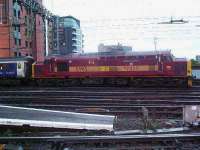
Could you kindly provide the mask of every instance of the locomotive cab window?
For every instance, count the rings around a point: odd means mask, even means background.
[[[171,56],[163,56],[163,60],[166,62],[171,62],[172,60]]]
[[[0,66],[0,70],[2,70],[7,71],[8,69],[8,65],[6,64],[1,64]]]
[[[0,70],[3,70],[3,65],[0,65]]]
[[[69,71],[69,65],[66,63],[57,63],[57,68],[58,72]]]

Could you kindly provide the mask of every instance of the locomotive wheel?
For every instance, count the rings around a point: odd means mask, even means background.
[[[81,85],[82,85],[85,86],[83,85],[90,86],[96,86],[103,85],[103,79],[101,78],[84,78],[82,79],[81,80]]]
[[[37,86],[51,86],[55,87],[64,86],[68,87],[73,86],[120,86],[141,87],[173,87],[184,88],[188,86],[188,80],[183,78],[170,78],[166,77],[160,78],[150,78],[152,77],[146,78],[129,78],[125,77],[127,78],[77,78],[57,79],[39,79],[33,80],[33,82]],[[31,83],[29,85],[35,85],[30,82],[32,82],[32,81],[21,81],[22,85],[27,85],[27,83]],[[12,86],[14,85],[10,83],[12,82],[5,81],[5,84],[4,85]],[[1,84],[4,83],[4,82],[0,82]],[[16,85],[16,84],[17,83],[13,84]]]

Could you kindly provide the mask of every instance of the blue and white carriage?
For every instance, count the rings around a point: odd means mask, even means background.
[[[27,57],[23,57],[25,58],[1,58],[0,61],[0,78],[29,78],[31,75],[31,58]]]

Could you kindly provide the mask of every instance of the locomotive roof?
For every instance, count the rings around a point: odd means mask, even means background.
[[[171,55],[171,50],[166,50],[164,51],[139,51],[135,52],[137,51],[132,52],[119,54],[107,53],[88,53],[78,54],[74,54],[63,56],[50,56],[46,58],[50,58],[55,57],[58,58],[81,58],[79,57],[83,58],[98,57],[105,57],[120,56],[140,56],[155,55],[170,55],[171,57],[172,53]]]

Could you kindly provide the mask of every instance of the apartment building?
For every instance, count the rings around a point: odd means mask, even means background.
[[[48,19],[49,15],[47,11],[43,6],[42,4],[42,0],[0,0],[0,57],[11,57],[32,56],[37,61],[43,61],[45,56],[45,25],[44,21],[46,17]]]
[[[72,16],[63,16],[65,17],[54,16],[53,35],[53,44],[54,54],[65,55],[75,53],[83,53],[83,36],[80,24],[80,20],[79,20]]]

